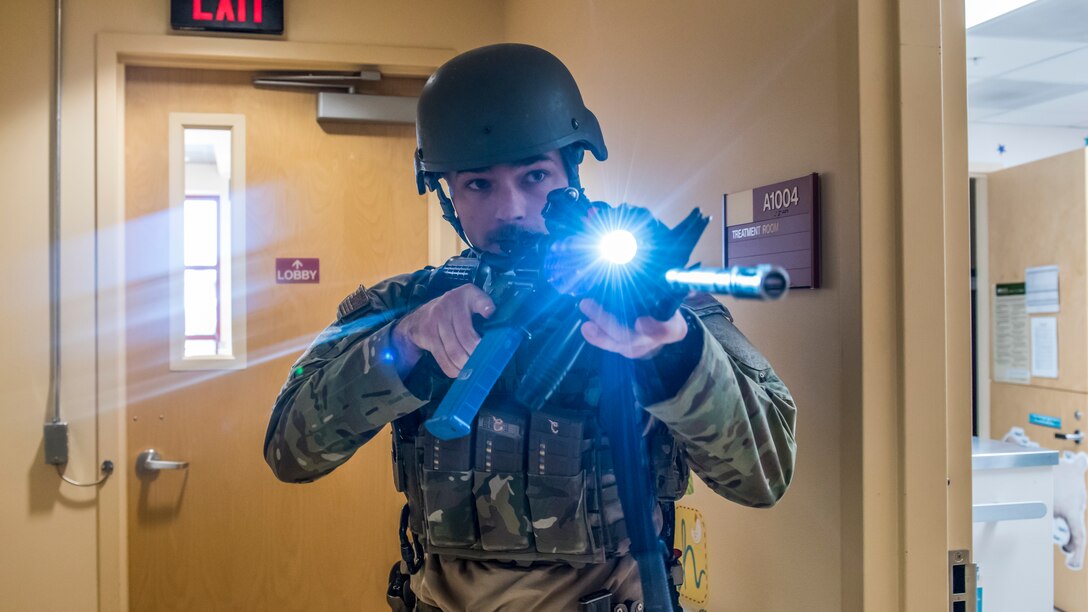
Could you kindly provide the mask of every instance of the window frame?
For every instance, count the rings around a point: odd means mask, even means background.
[[[239,114],[169,113],[169,222],[170,332],[169,336],[170,370],[175,371],[244,369],[247,365],[246,332],[246,265],[245,214],[246,205],[245,148],[245,116]],[[185,340],[184,276],[186,269],[184,258],[184,209],[186,199],[207,199],[206,195],[196,194],[188,197],[185,192],[185,129],[222,129],[231,132],[230,178],[227,201],[219,200],[219,223],[217,295],[217,335],[229,334],[231,345],[230,354],[185,357]],[[224,300],[229,300],[229,318],[223,315]],[[229,218],[229,235],[223,230]],[[229,296],[222,288],[229,283]],[[226,324],[231,328],[224,333]]]

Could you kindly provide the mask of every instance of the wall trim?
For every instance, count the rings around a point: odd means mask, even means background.
[[[970,377],[970,338],[965,46],[963,3],[952,0],[897,1],[859,4],[859,33],[861,228],[861,348],[855,359],[861,376],[860,412],[844,423],[844,440],[856,440],[856,450],[844,446],[844,457],[858,461],[844,463],[844,536],[843,609],[939,610],[948,608],[947,550],[971,548]],[[851,512],[852,496],[861,493],[861,507]]]
[[[95,227],[85,229],[96,236],[93,256],[96,263],[96,403],[98,456],[113,459],[116,469],[113,477],[99,490],[97,514],[98,530],[98,609],[123,612],[129,610],[128,591],[127,488],[133,458],[127,457],[126,415],[124,244],[125,234],[124,149],[125,67],[129,65],[250,70],[304,68],[330,70],[370,67],[394,76],[427,76],[456,53],[452,49],[309,43],[213,37],[98,33],[95,46]]]

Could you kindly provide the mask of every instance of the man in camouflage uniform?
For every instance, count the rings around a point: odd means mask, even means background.
[[[497,307],[489,296],[471,283],[437,294],[430,285],[435,270],[428,268],[358,290],[341,303],[335,320],[299,359],[274,406],[265,443],[266,460],[281,481],[310,482],[334,470],[389,423],[393,423],[397,486],[408,498],[410,528],[427,553],[411,579],[417,610],[576,610],[579,597],[606,588],[618,602],[638,600],[642,594],[635,562],[631,559],[606,437],[595,417],[601,396],[597,373],[604,352],[617,353],[634,361],[636,398],[643,410],[658,498],[667,504],[685,493],[689,464],[710,488],[731,501],[754,507],[770,507],[784,494],[793,473],[795,408],[791,395],[765,359],[736,328],[725,308],[709,295],[692,296],[668,322],[642,317],[629,329],[590,299],[579,304],[588,321],[581,330],[589,346],[542,410],[531,413],[512,400],[512,387],[530,364],[535,341],[518,354],[483,405],[471,436],[451,441],[436,439],[423,426],[480,341],[472,317],[490,317]],[[571,74],[553,55],[531,46],[506,44],[475,49],[449,61],[428,80],[419,102],[416,165],[419,191],[437,190],[446,218],[472,248],[465,255],[487,258],[498,268],[523,239],[547,233],[541,213],[549,191],[578,184],[578,166],[586,149],[602,162],[607,154],[596,118],[584,105]]]

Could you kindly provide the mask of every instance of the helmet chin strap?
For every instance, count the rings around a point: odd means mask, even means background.
[[[445,191],[439,179],[439,175],[428,172],[425,176],[426,185],[430,190],[435,191],[442,209],[443,217],[455,230],[460,238],[477,254],[483,254],[482,250],[473,245],[465,233],[452,201]],[[559,149],[561,159],[564,165],[568,178],[568,186],[581,190],[579,171],[579,165],[583,161],[585,151],[584,147],[578,144],[572,144]]]
[[[479,250],[473,245],[466,235],[457,214],[452,201],[445,191],[441,183],[438,174],[428,173],[425,178],[426,184],[429,189],[435,192],[439,200],[443,214],[443,219],[447,221],[455,230],[460,238],[474,251],[479,252]]]

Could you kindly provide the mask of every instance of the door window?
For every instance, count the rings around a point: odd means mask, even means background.
[[[245,367],[245,329],[244,146],[244,117],[240,115],[219,115],[170,113],[171,312],[171,370],[239,369]]]

